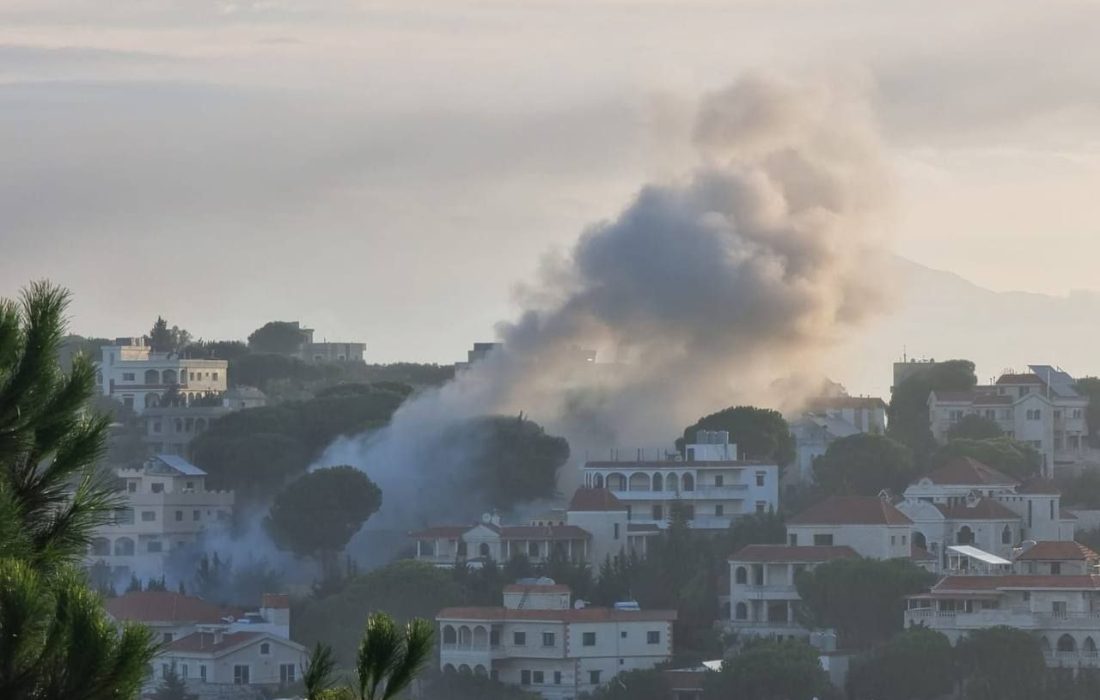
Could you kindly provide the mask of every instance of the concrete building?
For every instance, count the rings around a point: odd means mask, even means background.
[[[795,439],[796,456],[793,464],[787,466],[782,479],[785,486],[814,483],[813,461],[825,453],[831,443],[838,439],[862,433],[885,433],[887,404],[879,397],[853,397],[845,395],[835,395],[811,399],[801,413],[789,418],[791,432]]]
[[[150,628],[158,642],[166,644],[200,630],[213,626],[222,626],[231,632],[245,631],[262,632],[289,639],[290,635],[290,616],[289,597],[284,594],[263,594],[258,610],[251,611],[222,607],[199,598],[170,591],[132,591],[116,597],[106,599],[104,603],[107,613],[116,623],[137,622]]]
[[[226,390],[228,362],[221,360],[199,359],[184,359],[176,353],[153,353],[142,338],[118,338],[114,345],[103,346],[96,376],[97,384],[102,394],[113,398],[140,414],[147,408],[159,406],[164,393],[174,388],[187,402],[210,394],[220,394]]]
[[[953,426],[970,414],[993,420],[1007,436],[1033,446],[1041,455],[1043,477],[1050,478],[1060,471],[1076,472],[1086,466],[1100,463],[1100,455],[1088,445],[1089,432],[1086,419],[1089,399],[1075,390],[1076,380],[1063,370],[1047,365],[1031,365],[1028,373],[1006,373],[992,385],[978,386],[969,391],[948,391],[932,392],[928,399],[930,426],[933,436],[940,442],[946,442]]]
[[[831,497],[789,518],[787,522],[788,544],[792,546],[848,546],[861,556],[878,559],[909,558],[912,553],[910,540],[912,521],[885,498],[875,497]]]
[[[146,446],[147,454],[152,455],[165,454],[185,457],[189,456],[189,445],[192,440],[207,429],[215,421],[234,410],[223,405],[209,406],[194,405],[190,406],[162,406],[145,409],[141,416],[144,432],[142,439]]]
[[[583,693],[590,693],[624,671],[651,668],[672,658],[674,610],[639,610],[636,604],[598,609],[571,604],[570,588],[543,582],[526,582],[506,588],[502,607],[446,608],[438,613],[441,669],[446,673],[468,673],[490,677],[535,693],[550,700],[575,700]]]
[[[267,396],[258,388],[247,386],[236,386],[226,391],[222,398],[222,403],[223,407],[233,410],[239,410],[263,407],[267,405]]]
[[[275,691],[295,685],[301,678],[301,672],[308,666],[309,654],[305,647],[286,638],[262,631],[231,631],[221,626],[212,626],[189,634],[166,645],[154,660],[155,677],[151,685],[159,683],[173,668],[185,682],[189,691],[198,695],[200,700],[212,700],[228,697],[256,697],[254,690]]]
[[[116,511],[114,523],[97,528],[86,558],[87,565],[102,564],[107,565],[115,576],[160,577],[172,550],[197,542],[203,532],[219,524],[227,524],[231,517],[234,504],[234,492],[205,490],[206,473],[178,456],[160,455],[147,460],[139,469],[119,469],[116,473],[126,503]]]
[[[585,487],[608,490],[626,506],[629,523],[667,528],[672,504],[678,503],[685,507],[690,526],[696,529],[725,530],[740,515],[767,512],[778,508],[779,488],[779,469],[775,463],[737,459],[736,445],[729,442],[727,433],[701,431],[694,443],[685,446],[685,459],[587,461],[583,467]]]
[[[1015,547],[1028,540],[1072,540],[1075,532],[1075,517],[1061,508],[1061,493],[1049,482],[1038,479],[1025,483],[999,472],[972,458],[959,457],[951,460],[908,486],[896,507],[913,521],[912,541],[915,546],[925,549],[937,558],[941,569],[945,564],[945,547],[952,545],[972,545],[1007,559]]]
[[[1016,552],[1013,572],[999,575],[950,575],[943,578],[927,593],[908,597],[905,625],[922,625],[943,633],[954,643],[972,631],[1004,624],[1036,634],[1048,666],[1067,668],[1100,668],[1100,555],[1077,543],[1043,541]]]
[[[743,636],[758,636],[782,638],[809,638],[811,632],[797,622],[795,612],[801,600],[795,585],[795,578],[801,571],[811,570],[818,565],[833,560],[858,558],[859,554],[851,547],[826,545],[748,545],[729,557],[730,578],[729,607],[724,613],[732,630]]]

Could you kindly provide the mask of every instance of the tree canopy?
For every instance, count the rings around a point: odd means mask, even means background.
[[[316,557],[322,561],[343,550],[352,537],[360,530],[364,522],[380,507],[382,500],[381,489],[362,472],[350,466],[342,465],[319,469],[303,476],[291,483],[278,494],[265,521],[265,525],[277,545],[299,555]]]
[[[176,326],[169,327],[164,317],[158,316],[147,337],[151,351],[159,353],[178,352],[190,343],[191,337],[189,332]]]
[[[983,439],[954,439],[937,450],[932,457],[932,465],[937,467],[953,457],[970,457],[1008,475],[1023,481],[1040,474],[1041,456],[1032,446],[1006,437]]]
[[[851,700],[935,700],[950,694],[955,685],[955,652],[946,636],[938,632],[922,627],[914,627],[903,631],[886,643],[852,665],[848,678],[848,689]]]
[[[885,489],[893,493],[901,493],[917,475],[911,450],[904,444],[884,435],[861,433],[835,440],[829,445],[825,453],[814,462],[814,474],[817,484],[829,495],[873,496]]]
[[[298,322],[270,321],[251,333],[248,337],[248,347],[253,352],[292,355],[298,352],[303,343],[304,337]]]
[[[1030,632],[1006,626],[976,629],[958,643],[957,647],[960,666],[966,670],[965,693],[966,700],[1030,700],[1043,696],[1043,682],[1046,666],[1037,638]]]
[[[928,398],[931,391],[964,391],[973,388],[977,382],[973,362],[966,360],[951,360],[928,364],[893,388],[888,411],[888,435],[908,445],[913,450],[919,466],[935,446],[929,425]]]
[[[901,630],[905,605],[904,596],[927,590],[935,580],[935,576],[905,559],[880,560],[859,558],[834,560],[800,573],[795,580],[801,602],[798,612],[800,620],[810,628],[831,628],[837,631],[839,644],[845,649],[865,649],[885,641]]]
[[[949,429],[947,435],[949,440],[963,439],[980,440],[998,438],[1004,435],[999,425],[992,419],[976,414],[968,414],[963,417]]]
[[[804,641],[760,639],[747,643],[737,655],[724,661],[720,672],[705,676],[703,700],[727,700],[731,698],[742,698],[756,700],[805,700],[830,697],[834,694],[828,675],[821,667],[817,650]]]
[[[778,411],[750,406],[737,406],[728,408],[703,417],[685,429],[681,438],[676,441],[677,449],[683,451],[686,444],[693,443],[699,430],[728,431],[731,443],[736,443],[739,452],[747,459],[774,460],[781,468],[793,461],[795,454],[794,439],[785,420]]]
[[[598,688],[587,697],[591,700],[666,700],[671,696],[672,688],[660,669],[638,669],[620,673],[604,685]]]

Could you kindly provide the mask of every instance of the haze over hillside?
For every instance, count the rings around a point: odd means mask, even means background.
[[[898,286],[893,310],[869,325],[865,333],[853,339],[833,360],[833,376],[847,386],[850,392],[889,395],[891,363],[900,360],[904,350],[910,357],[945,359],[962,357],[976,362],[979,381],[985,381],[1009,367],[1023,368],[1029,363],[1057,363],[1076,377],[1100,374],[1100,330],[1095,321],[1100,315],[1100,293],[1079,290],[1063,296],[1023,292],[996,292],[981,287],[954,273],[930,268],[904,258],[894,256],[889,277]]]

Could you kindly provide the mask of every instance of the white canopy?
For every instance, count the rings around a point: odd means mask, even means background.
[[[955,546],[948,546],[947,549],[958,554],[992,565],[1011,565],[1011,561],[1005,559],[975,547],[968,545],[959,545]]]

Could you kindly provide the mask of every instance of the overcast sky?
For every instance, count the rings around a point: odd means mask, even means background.
[[[29,280],[46,276],[75,291],[74,330],[108,336],[144,333],[158,313],[204,338],[242,337],[267,319],[301,319],[329,339],[365,341],[371,361],[454,361],[475,340],[491,339],[493,324],[514,314],[513,287],[532,277],[547,251],[566,249],[587,224],[615,216],[642,184],[676,176],[693,160],[687,134],[697,99],[748,69],[841,73],[866,81],[880,121],[898,193],[890,240],[897,253],[923,264],[953,271],[987,288],[1065,294],[1072,289],[1100,289],[1094,266],[1100,247],[1095,201],[1100,188],[1100,4],[1091,2],[728,0],[548,0],[420,1],[3,0],[0,17],[0,296],[10,296]]]

